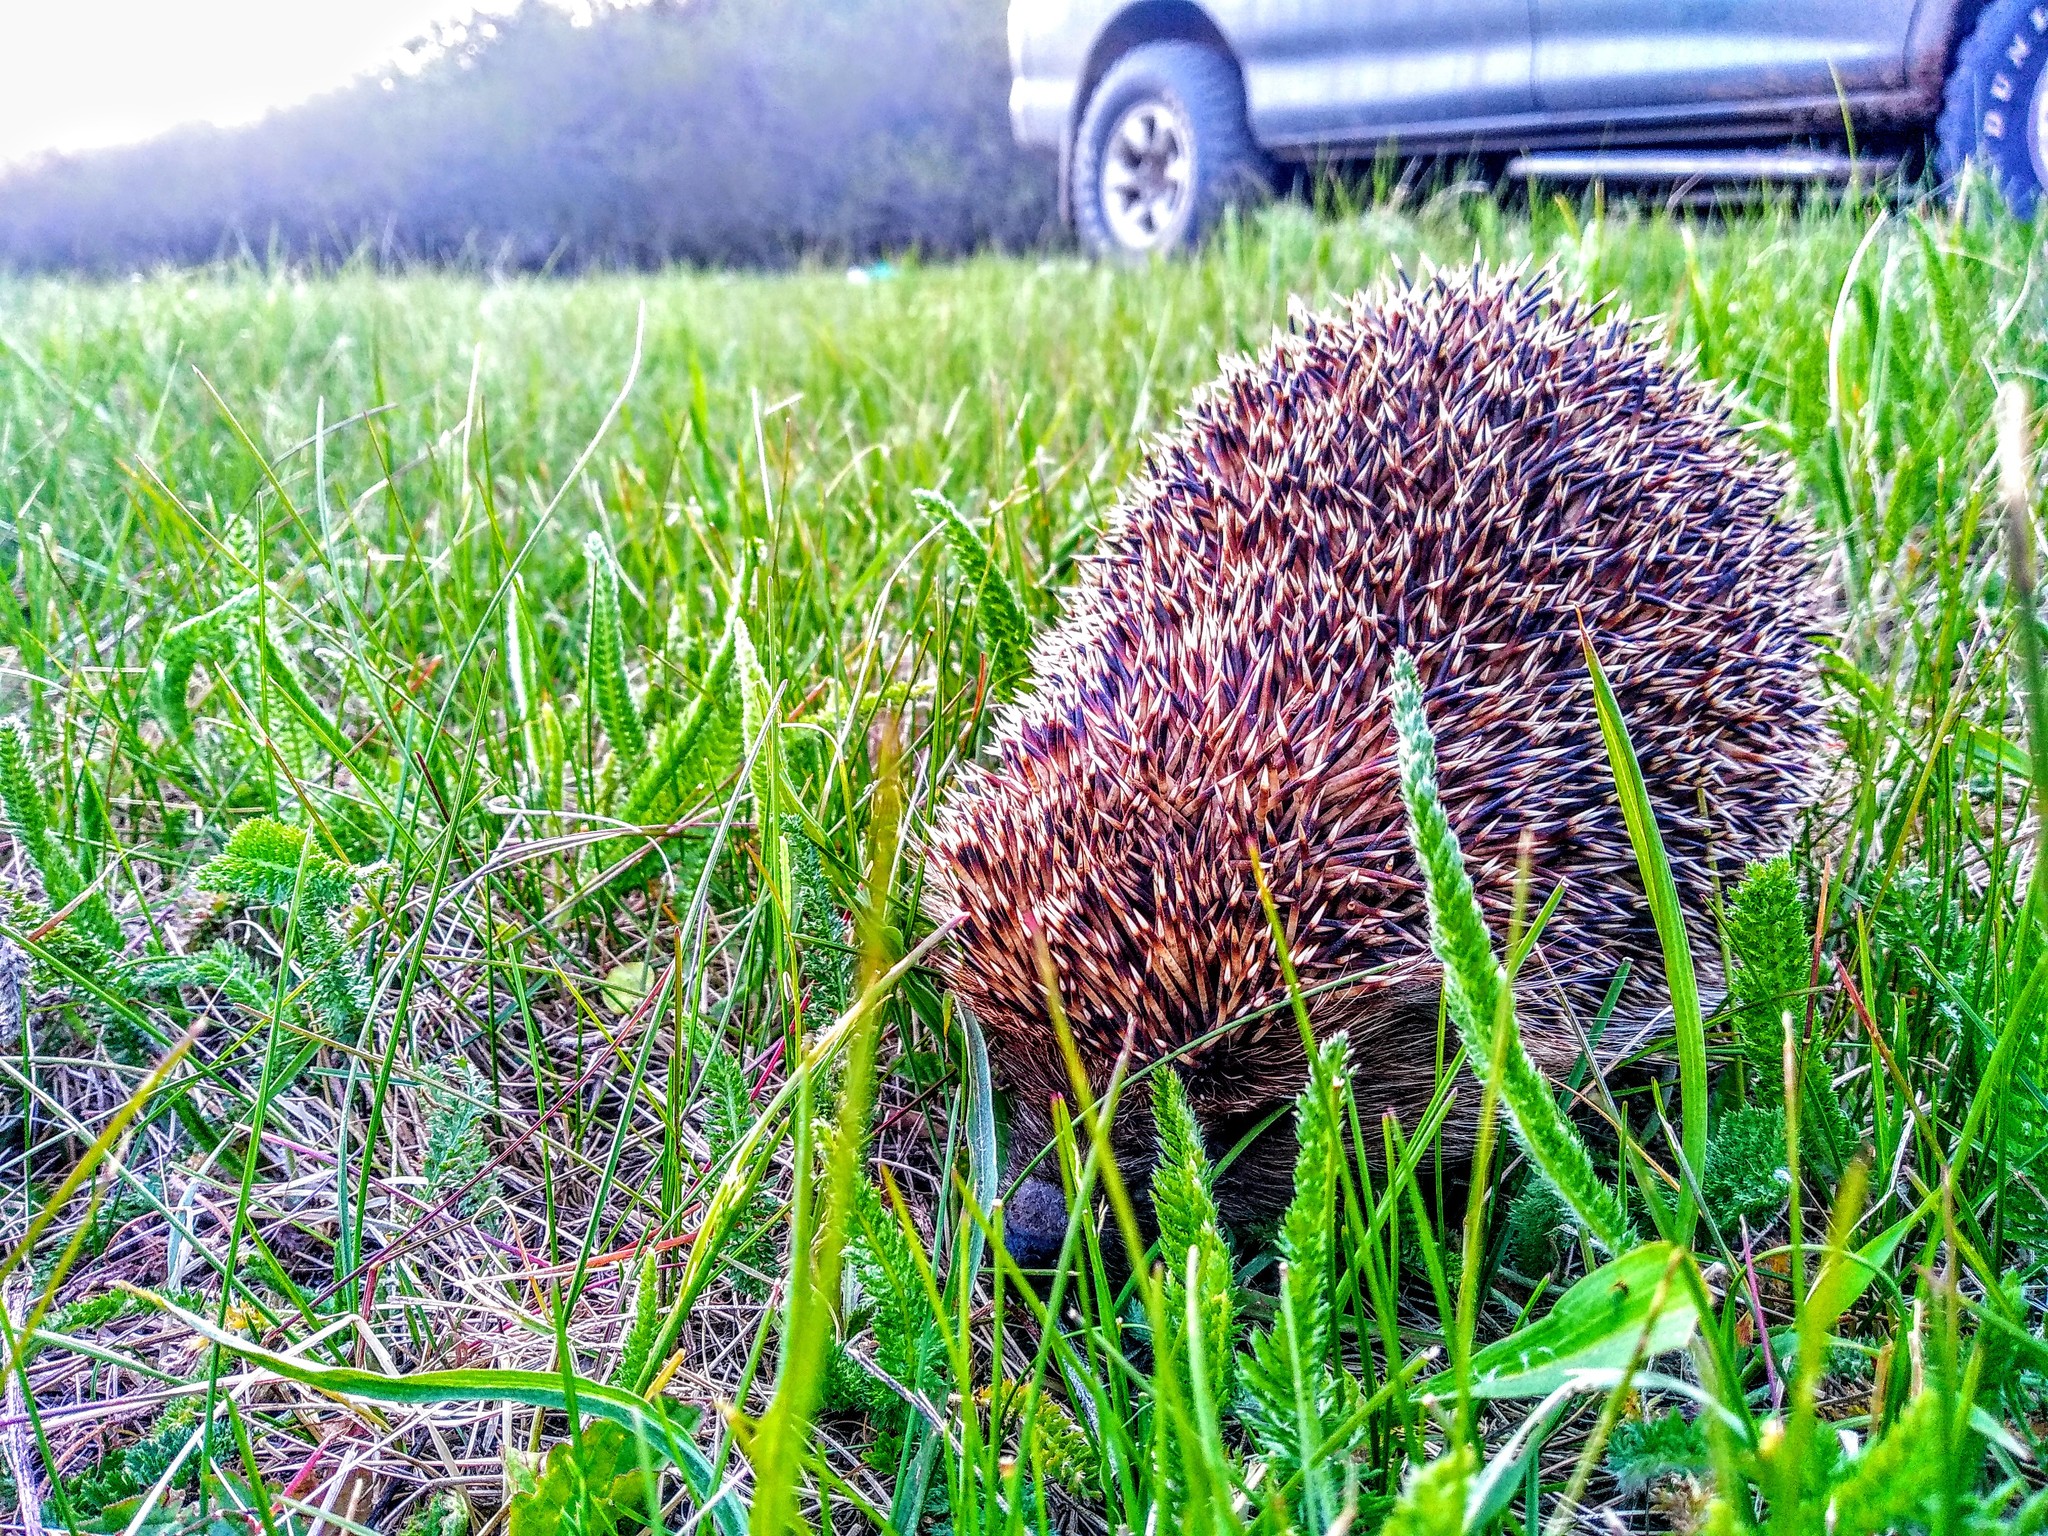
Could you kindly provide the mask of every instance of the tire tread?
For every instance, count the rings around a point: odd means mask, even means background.
[[[1990,80],[2000,72],[2002,52],[2008,40],[2027,23],[2038,0],[1993,0],[1983,10],[1960,47],[1944,87],[1942,105],[1935,128],[1937,170],[1945,184],[1959,177],[1970,158],[1983,150],[1978,135],[1979,110]],[[2042,192],[2025,143],[2025,129],[2016,141],[2006,141],[2008,155],[1986,156],[1999,181],[2000,188],[2019,217],[2030,217]],[[2020,165],[2008,164],[2013,143],[2017,144]],[[2041,52],[2048,55],[2048,38],[2038,34]],[[2028,82],[2037,77],[2044,64],[2036,63]],[[2023,114],[2027,108],[2021,102],[2014,109]]]

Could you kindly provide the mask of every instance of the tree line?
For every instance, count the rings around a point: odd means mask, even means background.
[[[856,259],[913,249],[933,254],[1028,246],[1049,236],[1054,218],[1051,168],[1009,140],[1002,0],[653,0],[575,15],[530,0],[512,15],[441,27],[412,44],[387,72],[242,128],[189,127],[139,146],[39,161],[0,179],[0,268],[118,272],[253,254],[296,261],[462,262],[515,270],[691,264],[780,264],[806,257]]]

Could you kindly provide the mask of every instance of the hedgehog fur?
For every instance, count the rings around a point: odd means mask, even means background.
[[[1034,947],[1041,934],[1084,1067],[1099,1092],[1127,1049],[1131,1069],[1172,1056],[1215,1156],[1295,1098],[1307,1068],[1247,848],[1259,850],[1318,1036],[1347,1031],[1362,1112],[1392,1111],[1411,1132],[1437,1083],[1439,977],[1402,809],[1387,692],[1398,647],[1414,653],[1439,750],[1441,790],[1491,925],[1503,932],[1525,837],[1536,902],[1562,882],[1563,897],[1516,986],[1530,1053],[1551,1072],[1568,1067],[1625,960],[1630,969],[1599,1054],[1613,1057],[1653,1027],[1665,1006],[1659,947],[1601,741],[1581,635],[1590,638],[1627,720],[1686,912],[1703,989],[1720,987],[1708,905],[1716,878],[1788,845],[1819,759],[1816,589],[1808,538],[1784,516],[1785,466],[1753,451],[1723,399],[1621,319],[1563,293],[1549,276],[1478,270],[1386,285],[1331,314],[1302,313],[1259,354],[1232,359],[1149,454],[1059,622],[1035,646],[1032,689],[998,718],[987,753],[954,783],[930,834],[930,913],[958,925],[940,970],[983,1027],[1010,1109],[1013,1170],[1035,1158],[1051,1136],[1050,1100],[1069,1091]],[[1284,1116],[1220,1177],[1219,1205],[1234,1224],[1267,1218],[1288,1198],[1293,1147]],[[1008,1244],[1023,1263],[1049,1261],[1067,1222],[1056,1178],[1045,1164],[1009,1201]],[[1111,1131],[1119,1166],[1140,1189],[1153,1155],[1147,1094],[1130,1092]],[[1469,1137],[1469,1105],[1446,1138]]]

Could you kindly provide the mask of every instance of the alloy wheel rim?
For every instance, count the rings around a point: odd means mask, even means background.
[[[1100,195],[1105,220],[1118,244],[1127,250],[1144,251],[1170,244],[1184,226],[1192,198],[1194,162],[1193,134],[1185,117],[1172,103],[1156,98],[1135,103],[1118,118],[1107,137],[1102,160]]]

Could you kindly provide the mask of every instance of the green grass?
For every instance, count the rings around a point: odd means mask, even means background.
[[[1187,262],[1121,272],[1062,258],[902,266],[887,280],[670,274],[547,282],[234,270],[103,285],[0,280],[0,534],[9,575],[0,788],[13,835],[0,928],[30,963],[0,1064],[7,1378],[0,1461],[49,1527],[260,1530],[478,1531],[516,1494],[499,1530],[949,1528],[966,1531],[1559,1528],[1604,1505],[1623,1520],[1842,1533],[2033,1520],[2048,1411],[2048,957],[2035,864],[2040,686],[2029,560],[2008,558],[2041,479],[2015,431],[2042,397],[2048,264],[2030,232],[1987,210],[1892,202],[1766,204],[1721,218],[1446,194],[1417,206],[1273,210]],[[1400,264],[1535,261],[1661,325],[1792,463],[1840,600],[1826,683],[1841,752],[1792,862],[1750,879],[1730,865],[1728,920],[1690,940],[1732,950],[1731,1002],[1682,1019],[1656,1091],[1579,1083],[1581,1137],[1511,1065],[1513,940],[1460,916],[1457,859],[1419,765],[1408,783],[1444,954],[1493,1013],[1456,1019],[1487,1080],[1479,1204],[1435,1206],[1428,1125],[1363,1168],[1344,1053],[1326,1051],[1307,1092],[1296,1204],[1272,1245],[1215,1229],[1207,1148],[1168,1115],[1175,1197],[1156,1269],[1126,1285],[1106,1257],[1127,1196],[1089,1116],[1066,1129],[1061,1176],[1111,1213],[1076,1232],[1053,1294],[1023,1287],[994,1238],[1000,1116],[981,1039],[921,968],[919,834],[1143,450],[1217,358]],[[1993,400],[2015,382],[2037,403],[2009,420],[2001,483]],[[1625,785],[1628,721],[1603,721]],[[1630,828],[1657,890],[1654,828]]]

